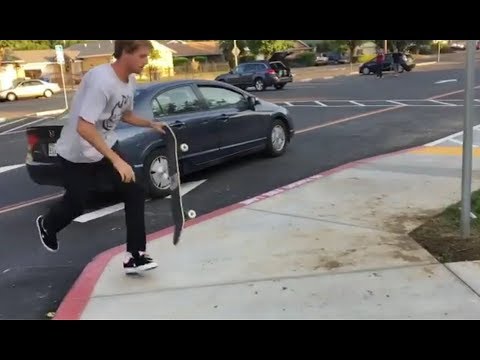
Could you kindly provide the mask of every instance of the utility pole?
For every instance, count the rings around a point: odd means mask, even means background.
[[[462,183],[461,190],[462,194],[461,205],[461,234],[463,239],[470,237],[471,213],[471,191],[472,169],[472,153],[473,131],[472,122],[474,114],[475,74],[475,62],[476,40],[467,40],[466,76],[464,125],[463,136],[462,172]]]
[[[388,45],[387,47],[388,43],[387,45],[388,40],[384,40],[384,53],[386,54],[388,51]]]
[[[234,41],[234,45],[232,51],[233,56],[234,54],[235,62],[235,66],[238,66],[238,56],[240,52],[240,49],[237,47],[236,42],[238,40],[232,40]]]

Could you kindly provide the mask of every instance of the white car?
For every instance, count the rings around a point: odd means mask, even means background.
[[[0,100],[14,101],[21,98],[44,97],[42,96],[49,98],[55,93],[61,92],[60,86],[56,83],[52,83],[41,80],[35,79],[31,80],[26,80],[22,81],[8,89],[0,91]]]

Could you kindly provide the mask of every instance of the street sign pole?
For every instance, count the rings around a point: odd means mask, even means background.
[[[65,105],[65,109],[68,109],[68,101],[67,97],[66,90],[64,75],[64,68],[63,68],[65,63],[64,56],[63,47],[60,45],[56,45],[55,48],[56,52],[56,56],[57,62],[60,66],[62,82],[63,89],[64,93]]]
[[[467,45],[466,77],[465,100],[464,126],[463,137],[462,172],[462,181],[461,218],[461,234],[463,239],[470,237],[471,213],[471,194],[472,160],[473,129],[472,124],[474,107],[475,57],[476,45],[475,40],[468,40]]]
[[[237,46],[236,44],[236,40],[232,40],[234,41],[234,45],[232,51],[233,54],[235,59],[235,66],[238,66],[238,56],[240,52],[240,50]]]

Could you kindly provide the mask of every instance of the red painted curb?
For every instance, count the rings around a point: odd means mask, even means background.
[[[97,283],[104,270],[113,257],[125,250],[123,244],[103,252],[94,258],[84,269],[60,305],[53,320],[79,320],[89,301]],[[185,227],[189,227],[225,214],[232,211],[246,206],[256,202],[268,199],[286,191],[291,190],[312,182],[318,179],[377,159],[411,151],[424,146],[418,146],[368,158],[351,162],[292,183],[243,201],[239,202],[203,215],[188,222]],[[173,226],[148,235],[147,242],[171,234],[173,231]]]

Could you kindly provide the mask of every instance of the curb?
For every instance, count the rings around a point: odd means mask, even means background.
[[[105,251],[96,256],[84,269],[59,305],[53,320],[79,320],[89,301],[97,283],[110,261],[125,249],[125,245],[122,244]],[[357,166],[378,159],[412,151],[425,145],[422,145],[378,155],[350,162],[283,186],[256,196],[213,211],[196,218],[185,224],[185,228],[190,227],[233,211],[247,206],[254,203],[268,199],[285,192],[305,185],[319,179]],[[147,235],[147,243],[173,233],[174,227],[169,227]]]

